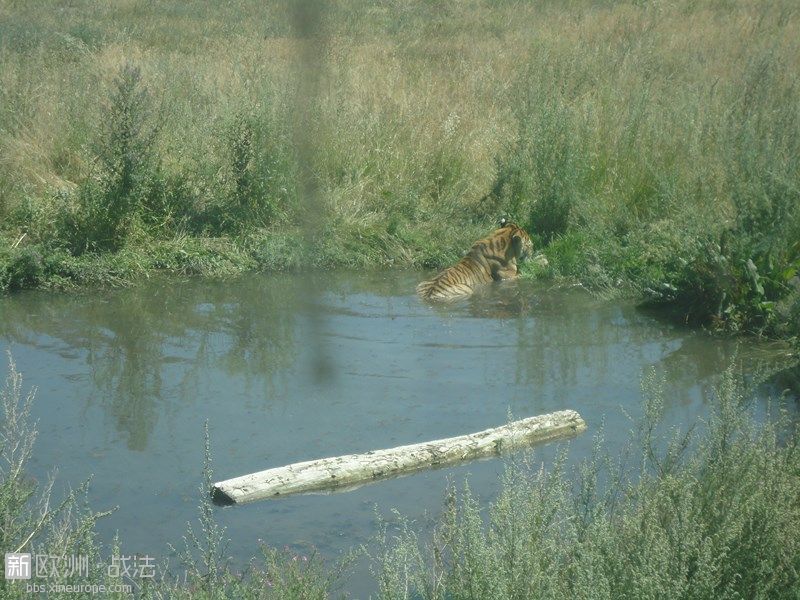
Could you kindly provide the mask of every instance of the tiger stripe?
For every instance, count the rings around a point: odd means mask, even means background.
[[[471,295],[476,286],[497,280],[512,279],[518,276],[517,261],[525,260],[532,252],[533,245],[529,235],[515,223],[504,223],[489,236],[474,243],[469,252],[456,264],[438,273],[433,279],[421,282],[415,290],[423,299],[434,300],[455,299]]]

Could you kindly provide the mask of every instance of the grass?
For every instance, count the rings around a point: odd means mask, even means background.
[[[643,381],[644,416],[632,431],[626,452],[612,457],[605,454],[602,433],[597,436],[593,456],[571,468],[566,466],[567,450],[549,467],[535,465],[531,455],[508,459],[499,495],[487,508],[479,505],[466,484],[462,490],[450,487],[433,536],[418,534],[414,524],[400,517],[394,524],[382,523],[376,544],[365,550],[370,556],[377,598],[519,599],[548,598],[797,598],[800,582],[800,431],[784,412],[758,423],[752,416],[748,389],[731,367],[718,383],[709,418],[685,431],[665,431],[661,425],[663,387],[653,371]],[[0,432],[0,542],[5,549],[59,556],[88,556],[89,572],[47,578],[46,584],[105,586],[130,583],[137,598],[245,598],[308,599],[333,597],[347,586],[348,566],[355,553],[336,564],[264,545],[242,573],[231,569],[224,529],[217,524],[209,493],[212,477],[211,449],[206,428],[205,459],[197,516],[174,549],[174,560],[154,558],[152,578],[116,578],[108,570],[112,557],[120,555],[121,539],[104,546],[94,528],[104,514],[90,510],[85,484],[53,503],[54,481],[38,485],[25,472],[35,446],[36,430],[29,417],[36,390],[24,393],[21,377],[9,356],[9,373],[1,395],[3,418]],[[26,598],[25,582],[0,581],[0,594],[5,598]],[[131,597],[123,591],[108,597]]]
[[[347,266],[440,266],[455,259],[503,215],[513,216],[531,231],[551,262],[545,276],[576,279],[595,289],[616,290],[674,308],[684,320],[792,339],[800,334],[800,104],[798,100],[800,13],[792,0],[729,2],[718,1],[616,2],[573,0],[567,3],[473,0],[463,3],[337,1],[326,6],[320,31],[325,49],[314,96],[296,105],[303,40],[294,34],[290,2],[212,1],[39,2],[5,2],[0,14],[0,290],[127,282],[155,269],[216,275],[259,269]],[[315,207],[305,200],[309,189],[318,191]]]

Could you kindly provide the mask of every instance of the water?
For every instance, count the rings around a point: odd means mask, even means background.
[[[688,425],[703,417],[715,379],[735,359],[738,343],[662,322],[625,302],[599,300],[578,289],[552,289],[546,284],[525,281],[492,286],[469,300],[431,308],[412,295],[421,273],[390,273],[250,276],[232,281],[158,280],[130,289],[66,294],[26,293],[0,298],[0,345],[10,348],[27,385],[38,389],[33,411],[40,431],[30,472],[42,481],[57,467],[57,491],[91,478],[90,497],[94,509],[120,508],[98,526],[106,543],[119,531],[123,554],[170,555],[168,543],[179,545],[187,522],[196,516],[203,459],[203,423],[210,423],[215,481],[302,460],[406,444],[472,432],[520,418],[566,408],[579,410],[591,430],[569,444],[569,457],[576,461],[591,451],[592,435],[603,424],[611,450],[623,443],[633,425],[624,414],[641,415],[640,379],[653,366],[666,378],[666,423]],[[425,529],[439,512],[447,480],[465,481],[484,499],[496,493],[501,461],[489,460],[382,482],[340,494],[297,496],[216,511],[227,531],[235,565],[257,554],[259,540],[305,554],[314,550],[328,559],[369,540],[376,533],[376,516],[395,508]],[[738,350],[738,360],[752,367],[762,359],[772,363],[782,352],[749,344]],[[345,586],[355,597],[365,597],[373,587],[363,562]],[[546,463],[555,452],[553,444],[536,452]],[[759,391],[765,398],[776,391],[763,385]]]

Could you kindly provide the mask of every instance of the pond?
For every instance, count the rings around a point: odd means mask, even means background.
[[[763,360],[768,364],[780,351],[676,326],[637,309],[632,302],[601,300],[580,289],[524,280],[490,286],[469,300],[438,306],[424,305],[413,293],[422,273],[394,271],[369,273],[265,274],[224,281],[157,279],[132,288],[62,294],[30,292],[0,298],[0,348],[10,348],[27,387],[37,386],[33,413],[40,430],[30,473],[42,481],[57,467],[57,491],[91,478],[90,499],[93,509],[120,508],[98,524],[102,540],[108,544],[118,530],[124,554],[170,555],[169,542],[179,547],[187,524],[197,513],[202,473],[205,421],[209,423],[215,481],[308,459],[395,446],[473,432],[520,418],[567,408],[581,412],[590,431],[568,443],[570,460],[578,460],[591,452],[593,434],[602,426],[610,450],[621,448],[633,426],[626,413],[634,418],[642,413],[640,381],[652,366],[665,378],[666,424],[689,425],[704,416],[715,380],[734,360],[753,369]],[[257,554],[259,540],[305,554],[315,550],[328,560],[375,535],[378,514],[391,517],[393,507],[425,529],[438,514],[448,480],[469,484],[480,498],[490,498],[497,490],[502,460],[488,460],[381,482],[344,493],[287,497],[240,507],[214,509],[230,540],[229,552],[238,566]],[[373,588],[363,560],[344,588],[361,598]],[[536,458],[548,463],[558,444],[537,449]],[[778,390],[765,385],[758,390],[765,399]]]

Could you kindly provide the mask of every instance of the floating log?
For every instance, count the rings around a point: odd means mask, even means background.
[[[574,436],[586,430],[586,423],[575,410],[565,410],[511,422],[505,425],[471,434],[393,448],[295,463],[287,466],[270,469],[216,483],[212,487],[211,494],[215,503],[225,505],[246,503],[266,498],[306,492],[326,491],[344,487],[354,487],[377,480],[425,469],[470,460],[540,443]]]

